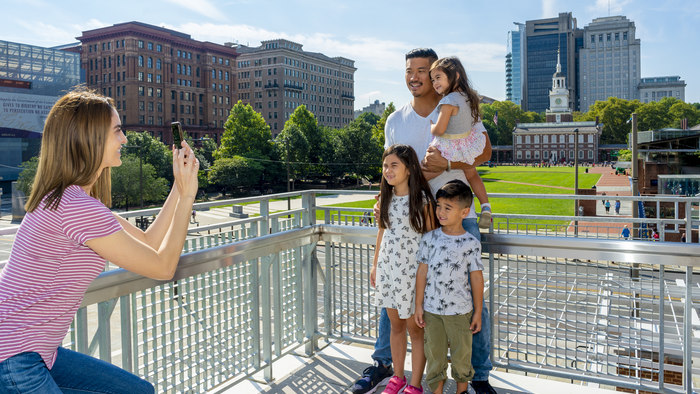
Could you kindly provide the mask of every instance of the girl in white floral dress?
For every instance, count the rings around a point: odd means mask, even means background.
[[[416,258],[421,236],[435,227],[434,201],[428,182],[423,176],[415,151],[408,145],[392,145],[384,152],[380,207],[379,226],[373,265],[370,276],[371,285],[376,287],[376,305],[386,308],[391,324],[390,344],[395,373],[383,393],[394,394],[403,389],[405,393],[422,393],[421,382],[425,363],[423,330],[417,326],[413,318],[415,306],[415,283],[418,264]],[[406,331],[412,339],[412,378],[409,385],[404,374],[404,364],[407,346]]]

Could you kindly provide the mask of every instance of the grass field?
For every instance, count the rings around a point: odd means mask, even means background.
[[[478,167],[488,193],[537,194],[573,194],[575,172],[574,168],[562,167],[539,168],[514,166],[490,167]],[[490,198],[493,213],[527,214],[534,215],[572,215],[574,211],[574,200],[549,200],[539,201],[535,199],[505,198]],[[600,177],[600,174],[587,174],[583,168],[579,168],[579,188],[585,189],[595,185]],[[375,202],[374,198],[366,201],[361,201],[335,205],[339,207],[352,207],[371,208]],[[568,222],[556,221],[546,221],[550,224],[557,224],[564,225]],[[524,220],[511,220],[510,223],[515,224],[527,222]],[[321,219],[323,215],[320,211],[317,215],[317,219]],[[496,219],[494,224],[497,225],[503,219]],[[480,211],[479,204],[476,204],[476,210]],[[348,210],[347,214],[352,214]]]

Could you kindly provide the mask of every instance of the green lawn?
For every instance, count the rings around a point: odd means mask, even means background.
[[[488,193],[537,194],[573,194],[575,172],[573,168],[565,167],[535,168],[533,167],[503,166],[494,168],[478,167]],[[572,215],[574,211],[574,200],[546,200],[511,198],[490,198],[493,213],[527,214],[534,215]],[[579,188],[591,188],[598,180],[601,174],[586,174],[584,168],[579,168]],[[353,207],[372,208],[375,202],[374,198],[368,200],[334,205],[338,207]],[[567,225],[567,221],[547,221],[548,224]],[[509,220],[512,225],[526,223],[526,220]],[[495,219],[495,226],[504,219]],[[322,219],[322,213],[318,212],[317,219]],[[480,211],[479,204],[476,204],[476,210]],[[343,214],[358,214],[347,211]],[[569,190],[557,187],[571,188]],[[497,182],[499,180],[508,182]]]

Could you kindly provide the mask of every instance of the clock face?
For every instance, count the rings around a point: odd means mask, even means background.
[[[556,98],[555,103],[558,105],[562,103],[562,102],[561,98]]]

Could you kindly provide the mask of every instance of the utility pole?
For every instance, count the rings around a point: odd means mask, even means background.
[[[574,195],[578,195],[578,137],[579,129],[575,128],[573,131],[574,135],[574,156],[575,178],[574,191]],[[579,201],[577,198],[575,201],[575,205],[574,210],[575,208],[574,216],[578,219],[578,210]],[[576,238],[578,235],[578,220],[576,219],[574,228]]]
[[[289,139],[285,137],[284,142],[285,140],[286,160],[287,184],[287,193],[291,192],[290,179],[290,171],[289,150]],[[288,211],[291,210],[291,205],[290,198],[288,195],[287,199],[288,203]]]
[[[637,117],[637,113],[631,113],[631,150],[632,190],[632,195],[636,197],[639,193],[638,184],[638,158],[637,136],[638,130]],[[633,205],[632,210],[632,218],[639,218],[639,201],[632,201]],[[632,237],[635,239],[639,236],[638,231],[640,230],[636,224],[633,227]]]

